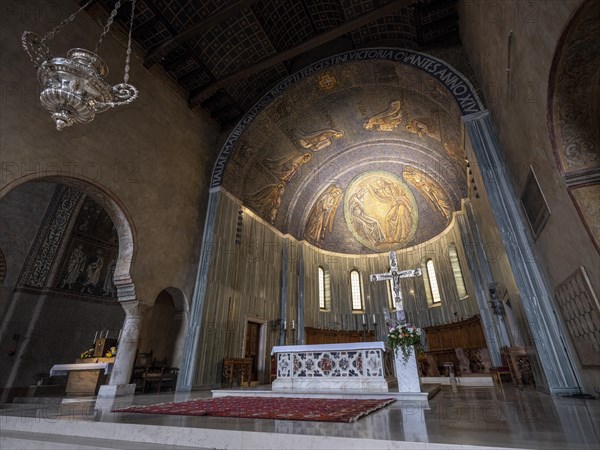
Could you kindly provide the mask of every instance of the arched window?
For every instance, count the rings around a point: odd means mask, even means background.
[[[364,307],[362,295],[362,290],[361,279],[360,274],[358,270],[352,270],[350,274],[351,283],[352,305],[352,309],[356,311],[360,310],[364,310]]]
[[[319,303],[319,308],[322,310],[329,310],[331,307],[331,303],[330,299],[331,295],[330,280],[330,276],[329,271],[321,266],[318,266],[318,281]]]
[[[438,284],[435,270],[433,260],[429,259],[426,264],[427,275],[429,287],[429,292],[431,295],[431,301],[433,304],[440,303],[441,299]]]
[[[468,295],[465,284],[456,247],[454,244],[451,244],[448,249],[450,262],[458,293],[460,299],[465,299]]]

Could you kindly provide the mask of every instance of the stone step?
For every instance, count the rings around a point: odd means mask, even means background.
[[[62,403],[63,397],[14,397],[12,403],[15,404],[32,404],[43,405],[56,404],[60,405]]]
[[[85,450],[89,449],[106,450],[122,449],[133,450],[188,450],[192,447],[186,446],[179,446],[160,444],[156,444],[145,442],[136,442],[111,439],[92,438],[76,436],[70,436],[42,433],[31,433],[25,432],[3,431],[0,441],[0,447],[3,450],[63,450],[78,449]],[[201,450],[201,447],[194,447]]]

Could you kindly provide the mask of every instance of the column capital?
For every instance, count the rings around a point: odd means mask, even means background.
[[[147,303],[140,302],[137,300],[128,300],[126,301],[119,301],[123,309],[125,310],[126,318],[140,318],[153,306]]]

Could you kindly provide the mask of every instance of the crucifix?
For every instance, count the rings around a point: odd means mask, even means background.
[[[400,285],[400,279],[403,278],[417,277],[422,275],[421,268],[399,271],[396,253],[395,251],[389,251],[389,259],[390,267],[389,272],[377,274],[373,274],[369,277],[371,281],[382,281],[393,280],[393,290],[394,300],[396,307],[396,316],[399,323],[404,325],[406,322],[406,317],[403,305],[403,300]]]

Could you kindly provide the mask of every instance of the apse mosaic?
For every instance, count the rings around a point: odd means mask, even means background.
[[[344,204],[345,222],[353,237],[367,248],[376,251],[381,252],[400,247],[411,240],[416,232],[418,221],[418,210],[414,196],[408,187],[397,177],[391,173],[382,171],[369,172],[360,175],[351,182],[345,194]]]
[[[389,61],[355,61],[330,67],[326,72],[310,76],[292,85],[254,117],[237,141],[225,170],[222,185],[245,205],[279,230],[326,250],[355,254],[381,252],[413,246],[437,236],[449,225],[453,212],[460,209],[460,200],[466,197],[466,171],[464,160],[464,130],[460,121],[461,111],[451,94],[441,83],[422,71]]]

